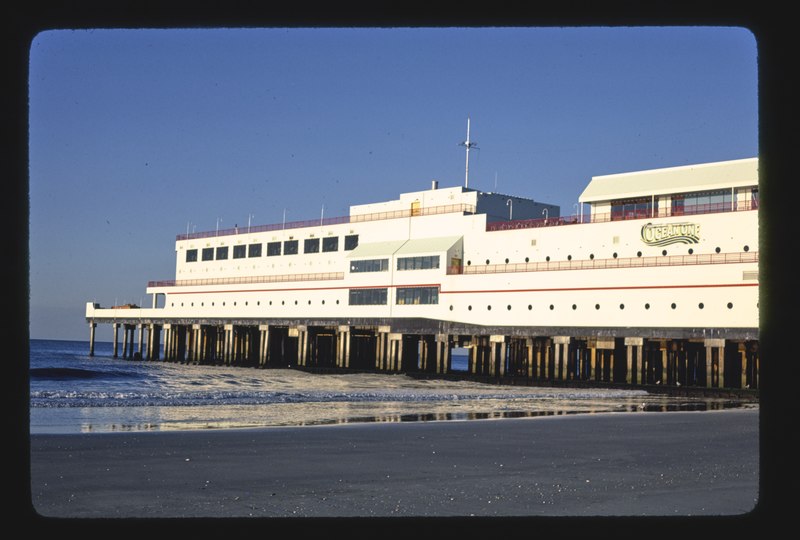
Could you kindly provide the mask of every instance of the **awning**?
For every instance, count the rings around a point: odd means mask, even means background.
[[[364,243],[360,244],[346,256],[349,258],[366,258],[389,257],[395,255],[404,255],[446,252],[454,245],[463,238],[460,236],[452,236],[450,237],[440,237],[368,243]]]

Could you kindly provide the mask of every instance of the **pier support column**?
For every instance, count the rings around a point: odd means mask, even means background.
[[[723,383],[723,372],[720,367],[724,361],[724,351],[725,339],[705,339],[704,343],[706,350],[706,387],[713,387],[716,375],[717,386],[722,387]]]
[[[88,324],[90,328],[89,352],[89,357],[94,356],[95,336],[96,327],[96,323],[92,322]]]
[[[342,368],[349,368],[350,361],[350,327],[346,325],[339,325],[337,331],[336,365],[336,366]]]
[[[259,325],[260,338],[259,341],[259,356],[258,363],[259,367],[264,367],[267,363],[268,359],[269,347],[269,325],[263,325]]]
[[[136,326],[138,333],[138,339],[137,350],[139,358],[141,359],[143,350],[144,332],[144,324],[139,322]]]
[[[387,369],[388,343],[388,337],[391,330],[390,326],[386,325],[378,326],[376,337],[377,337],[376,344],[376,354],[375,365],[376,369],[381,370]]]
[[[386,334],[385,369],[387,371],[395,371],[397,362],[398,336],[400,334],[392,333]]]
[[[552,379],[552,372],[550,366],[550,361],[552,346],[552,342],[550,338],[546,338],[543,344],[544,348],[543,355],[543,360],[541,368],[542,377],[545,379]]]
[[[118,339],[119,323],[112,323],[113,337],[113,356],[115,359],[118,355]]]
[[[636,371],[637,362],[641,363],[641,354],[643,343],[643,338],[639,337],[626,337],[624,341],[627,349],[627,359],[626,382],[628,384],[636,384]],[[636,357],[636,361],[634,361],[634,354]]]
[[[129,334],[129,325],[125,324],[123,326],[123,336],[122,351],[122,355],[123,359],[127,359],[129,353],[128,346],[129,340],[128,342]]]
[[[161,330],[160,326],[153,323],[148,325],[148,338],[147,359],[154,361],[159,359],[160,353],[160,336]]]
[[[163,326],[164,338],[164,360],[166,361],[171,359],[171,350],[172,346],[171,337],[171,324],[166,322]]]
[[[447,334],[437,334],[436,337],[437,350],[436,361],[436,373],[447,373],[450,363],[450,356],[451,352],[450,347],[450,336]]]
[[[491,347],[489,373],[490,376],[503,376],[505,372],[505,367],[507,351],[507,337],[503,335],[490,335],[489,342]]]
[[[558,380],[563,379],[565,374],[562,374],[562,360],[568,353],[568,348],[571,338],[570,336],[553,336],[552,338],[555,350],[554,353],[554,378]]]
[[[535,373],[534,369],[535,353],[534,348],[535,344],[533,338],[525,338],[526,350],[526,372],[528,378],[533,378]]]
[[[191,356],[187,358],[187,363],[199,364],[202,353],[202,338],[201,334],[202,328],[200,324],[193,324],[191,329],[192,337],[192,345]]]
[[[225,365],[230,365],[232,361],[233,357],[233,348],[234,350],[233,341],[233,324],[225,324],[224,327],[224,348],[223,361]]]

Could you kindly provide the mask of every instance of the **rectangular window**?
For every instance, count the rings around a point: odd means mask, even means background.
[[[397,259],[397,270],[409,270],[432,269],[438,269],[440,264],[440,257],[436,255],[434,256],[402,257]]]
[[[244,245],[236,245],[233,249],[233,257],[234,259],[238,259],[245,258],[246,254],[246,246]]]
[[[339,237],[327,237],[323,239],[322,246],[322,252],[333,252],[338,251],[338,243]]]
[[[611,219],[615,221],[618,220],[644,218],[652,216],[652,207],[654,199],[651,197],[641,198],[612,201],[611,206]]]
[[[388,259],[371,259],[369,260],[351,261],[350,266],[350,271],[354,273],[388,271]]]
[[[438,287],[410,287],[406,288],[397,288],[396,293],[396,304],[400,305],[429,304],[438,304],[438,298],[439,292]]]
[[[260,257],[262,254],[262,246],[261,242],[256,244],[250,244],[248,247],[248,258]]]
[[[197,260],[198,254],[198,250],[196,249],[191,249],[186,251],[186,262],[196,262]]]
[[[213,260],[214,256],[214,249],[213,247],[211,248],[203,248],[202,253],[202,261],[208,261]]]
[[[216,260],[227,260],[228,258],[228,248],[229,247],[226,246],[222,247],[217,247],[216,250]]]
[[[283,247],[284,255],[298,254],[298,240],[289,240],[284,242]]]
[[[358,235],[346,235],[344,243],[344,250],[347,251],[355,249],[358,245],[358,239],[359,239]]]
[[[350,289],[349,294],[349,305],[386,305],[387,303],[388,292],[387,288],[375,288],[373,289]]]
[[[269,242],[267,245],[267,256],[277,256],[281,255],[281,242]]]
[[[304,253],[318,253],[320,246],[320,242],[318,238],[313,239],[306,239],[304,242]]]

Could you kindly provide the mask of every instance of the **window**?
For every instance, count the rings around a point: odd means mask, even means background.
[[[438,304],[438,300],[439,292],[438,287],[410,287],[406,288],[397,288],[396,293],[396,304],[400,305],[411,304]]]
[[[222,247],[217,247],[216,250],[216,260],[224,260],[228,259],[228,248],[229,247],[226,246]]]
[[[214,256],[214,248],[203,248],[202,253],[202,260],[205,261],[213,260]]]
[[[388,271],[388,259],[368,259],[370,260],[351,261],[350,266],[350,271],[354,273]]]
[[[238,246],[234,246],[233,253],[233,257],[234,259],[238,259],[245,258],[246,254],[246,246],[244,245],[236,245]]]
[[[388,290],[387,288],[375,288],[373,289],[351,289],[349,292],[349,305],[383,305],[387,304]]]
[[[358,245],[358,239],[359,239],[358,235],[346,235],[344,243],[344,250],[348,251],[355,249]]]
[[[267,245],[267,256],[277,256],[281,255],[281,242],[269,242]]]
[[[320,248],[320,242],[318,238],[312,239],[306,239],[304,242],[304,253],[318,253]]]
[[[257,257],[261,257],[262,251],[262,244],[258,243],[259,244],[250,244],[248,247],[248,257],[251,258]]]
[[[186,251],[186,262],[195,262],[197,261],[198,251],[197,249],[191,249]]]
[[[322,242],[322,252],[333,252],[338,251],[338,243],[339,237],[325,237]]]
[[[407,270],[430,269],[439,269],[439,261],[440,257],[437,255],[435,256],[402,257],[397,259],[397,270]]]
[[[652,207],[653,199],[648,196],[643,198],[628,199],[612,201],[611,206],[611,220],[619,220],[639,218],[650,217],[652,214]]]
[[[731,209],[732,193],[728,190],[715,190],[704,192],[688,193],[680,195],[676,195],[672,197],[672,214],[677,215],[727,211]]]
[[[284,255],[298,254],[298,240],[286,240],[283,244]]]

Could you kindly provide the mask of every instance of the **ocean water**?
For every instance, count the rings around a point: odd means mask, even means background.
[[[112,357],[112,343],[95,343],[95,356],[88,356],[89,342],[42,340],[31,340],[29,357],[30,433],[60,433],[210,429],[314,425],[361,422],[464,421],[586,413],[676,410],[704,410],[730,407],[731,403],[705,399],[700,401],[652,395],[641,389],[573,389],[495,385],[470,381],[420,380],[401,374],[360,373],[346,374],[314,374],[291,369],[264,369],[126,360]],[[467,358],[454,356],[454,368],[464,369]]]

